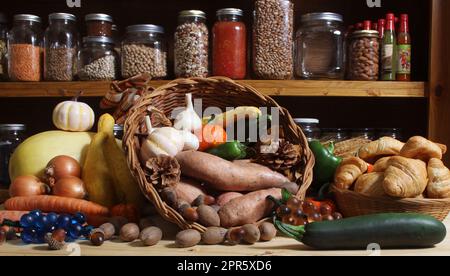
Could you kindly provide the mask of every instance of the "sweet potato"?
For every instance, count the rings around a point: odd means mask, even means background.
[[[199,183],[194,180],[186,178],[182,178],[182,179],[174,188],[175,191],[178,199],[181,200],[185,201],[192,205],[195,200],[198,196],[202,195],[206,196],[207,195],[205,190]]]
[[[228,193],[221,194],[217,199],[217,205],[221,206],[221,207],[225,205],[230,201],[236,198],[243,196],[243,194],[242,193],[234,192],[226,192]]]
[[[241,192],[254,191],[271,188],[279,188],[289,181],[286,177],[279,173],[275,172],[268,168],[260,165],[254,164],[243,166],[223,159],[207,153],[196,151],[186,151],[175,156],[181,167],[182,174],[189,177],[208,183],[210,187],[220,191],[230,191]]]
[[[222,227],[230,228],[231,227],[254,223],[269,215],[273,207],[273,203],[265,198],[270,195],[277,199],[281,199],[281,189],[275,188],[263,190],[252,192],[232,200],[223,206],[219,211],[219,215]]]

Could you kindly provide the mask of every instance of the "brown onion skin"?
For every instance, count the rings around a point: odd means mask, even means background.
[[[81,178],[81,167],[77,160],[69,156],[61,155],[62,156],[57,156],[50,160],[45,169],[45,174],[49,184],[52,187],[59,180],[63,178],[71,176]]]
[[[69,177],[62,178],[57,181],[52,189],[54,195],[58,196],[71,198],[84,199],[86,196],[86,192],[83,181],[80,178],[71,176]]]
[[[49,187],[44,183],[40,181],[40,179],[34,176],[19,176],[14,180],[10,186],[9,191],[10,196],[13,197],[25,196],[25,197],[29,196],[44,195],[49,192]]]

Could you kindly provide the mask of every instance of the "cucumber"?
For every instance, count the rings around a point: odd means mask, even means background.
[[[393,213],[391,214],[379,214],[356,217],[339,220],[313,223],[306,225],[301,240],[304,244],[315,249],[328,250],[337,250],[366,249],[369,244],[377,244],[383,249],[429,248],[443,241],[446,235],[446,228],[443,223],[430,216],[419,214],[407,213],[399,214]]]

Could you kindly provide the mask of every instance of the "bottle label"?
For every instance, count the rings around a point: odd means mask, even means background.
[[[383,71],[392,71],[393,69],[393,63],[394,45],[392,44],[385,44],[382,49],[382,65]]]
[[[397,74],[410,74],[411,72],[411,45],[398,45],[398,70]]]

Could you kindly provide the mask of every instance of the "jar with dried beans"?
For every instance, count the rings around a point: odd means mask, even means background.
[[[209,58],[208,54],[209,48],[209,36],[208,29],[205,23],[206,18],[204,12],[197,10],[187,10],[179,12],[178,21],[178,25],[175,32],[174,39],[174,70],[176,77],[180,77],[184,78],[191,77],[207,77],[209,74]]]
[[[112,38],[101,36],[93,36],[83,38],[83,46],[78,55],[78,77],[82,80],[103,81],[116,79],[118,76],[119,66],[117,54],[114,48],[114,44]]]
[[[294,43],[293,39],[294,17],[294,4],[289,0],[255,0],[255,6],[253,32],[253,70],[256,77],[262,79],[291,79],[293,76],[293,53]]]
[[[19,14],[14,16],[14,23],[8,37],[8,65],[9,77],[11,81],[41,81],[41,70],[42,64],[41,60],[42,48],[42,39],[41,18],[37,16],[28,14]]]
[[[161,79],[167,77],[167,55],[164,37],[164,29],[160,26],[149,24],[137,25],[128,26],[126,30],[126,36],[122,43],[121,57],[122,63],[122,78],[129,78],[146,72],[151,77],[155,79]]]
[[[45,47],[44,54],[44,79],[48,81],[72,81],[76,73],[76,65],[78,46],[78,35],[76,27],[76,18],[73,14],[59,13],[54,13],[49,15],[49,26],[45,32],[44,43]]]

